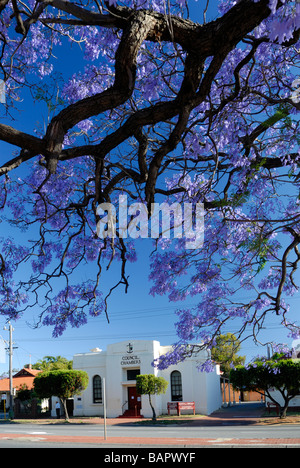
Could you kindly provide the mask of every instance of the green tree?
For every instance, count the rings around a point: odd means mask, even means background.
[[[142,395],[148,395],[149,399],[149,403],[151,407],[153,416],[151,420],[156,421],[156,414],[155,409],[152,403],[151,395],[158,395],[166,392],[167,387],[169,383],[162,377],[157,377],[152,374],[145,374],[143,375],[138,375],[136,378],[136,384],[137,392]]]
[[[228,333],[226,334],[217,336],[215,342],[215,346],[211,350],[211,356],[213,360],[220,364],[220,368],[224,375],[228,376],[230,372],[232,365],[235,367],[238,365],[244,365],[245,361],[245,356],[240,356],[237,354],[240,350],[240,342],[233,333]]]
[[[280,417],[285,418],[289,403],[294,397],[300,393],[300,360],[287,359],[279,355],[275,355],[269,360],[258,360],[250,364],[246,367],[240,366],[230,371],[230,381],[235,389],[252,391],[253,390],[262,394],[266,394],[271,401],[280,407]],[[272,389],[276,389],[283,398],[283,404],[275,399]]]
[[[43,372],[36,376],[34,380],[34,389],[39,398],[50,398],[53,396],[58,396],[63,405],[65,412],[65,420],[69,419],[66,403],[66,400],[81,393],[88,386],[88,375],[86,372],[78,370],[63,370],[48,371]]]
[[[45,371],[64,369],[72,369],[73,364],[72,360],[70,361],[65,358],[61,356],[44,356],[43,359],[38,360],[32,367],[34,369]]]
[[[31,391],[26,384],[23,384],[16,392],[16,396],[23,404],[27,412],[29,409],[33,399],[36,397],[34,390],[35,389],[31,389]]]

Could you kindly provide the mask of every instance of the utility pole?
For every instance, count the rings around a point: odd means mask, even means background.
[[[13,409],[13,390],[12,365],[13,349],[12,333],[14,330],[12,326],[9,321],[9,328],[4,327],[4,330],[9,330],[9,345],[8,349],[9,359],[9,390],[10,388],[9,395],[9,415],[12,420],[14,416]]]

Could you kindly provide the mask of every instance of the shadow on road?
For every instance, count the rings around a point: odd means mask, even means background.
[[[232,405],[218,410],[210,415],[204,418],[200,418],[196,420],[191,420],[191,425],[195,426],[208,425],[249,425],[257,423],[264,413],[265,411],[265,404],[258,402],[245,402],[238,404]]]

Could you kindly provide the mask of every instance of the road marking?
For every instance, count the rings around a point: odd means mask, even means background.
[[[217,439],[208,440],[208,442],[224,442],[231,441],[234,439],[232,438],[215,438]]]
[[[48,440],[46,438],[38,437],[23,436],[17,437],[12,437],[6,436],[8,437],[1,437],[1,440],[7,440],[22,441],[26,441],[35,442],[44,441]]]
[[[48,433],[46,432],[29,432],[29,434],[36,435],[43,435]]]

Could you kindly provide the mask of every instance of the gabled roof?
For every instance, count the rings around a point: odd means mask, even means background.
[[[33,387],[33,382],[36,375],[42,371],[26,368],[24,368],[19,371],[13,376],[13,388],[18,389],[23,386],[26,386],[30,391]],[[5,379],[0,380],[0,392],[8,392],[10,391],[10,387],[9,378],[5,378]]]
[[[37,370],[29,368],[23,368],[15,374],[14,374],[13,378],[24,376],[25,377],[33,376],[34,377],[40,372],[42,371],[38,370]]]

